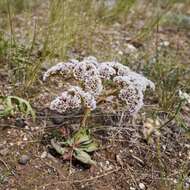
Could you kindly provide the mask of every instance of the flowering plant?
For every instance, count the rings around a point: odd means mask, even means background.
[[[82,128],[86,127],[86,121],[89,114],[99,106],[106,103],[112,106],[113,109],[117,109],[122,107],[124,111],[128,113],[129,116],[133,116],[142,108],[143,104],[144,93],[147,87],[154,89],[155,87],[153,82],[144,77],[144,76],[133,71],[128,67],[120,63],[116,62],[107,62],[99,63],[95,57],[91,56],[85,58],[81,61],[75,60],[75,59],[65,63],[59,63],[51,68],[45,72],[43,79],[46,80],[51,76],[59,74],[65,81],[70,82],[64,85],[65,89],[60,96],[56,97],[50,104],[50,109],[62,113],[75,109],[84,109],[84,116],[81,125]]]

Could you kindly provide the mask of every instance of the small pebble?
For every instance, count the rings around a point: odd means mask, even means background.
[[[27,155],[22,155],[19,160],[19,164],[26,165],[30,159],[31,158]]]
[[[107,160],[106,159],[106,164],[109,165],[111,163]]]
[[[16,126],[22,128],[24,128],[26,125],[25,120],[20,118],[16,118],[15,125]]]
[[[45,150],[41,155],[40,157],[43,159],[47,157],[47,152]]]
[[[23,141],[27,141],[28,139],[25,135],[23,138]]]
[[[136,47],[131,44],[127,44],[126,47],[127,45],[126,49],[126,53],[133,53],[137,52],[137,51]]]
[[[30,129],[28,125],[27,124],[24,128],[27,130],[29,130]]]
[[[139,188],[142,190],[146,189],[145,188],[145,185],[143,183],[139,183]]]
[[[52,155],[48,153],[47,154],[46,158],[47,156],[47,158],[52,160],[54,163],[58,163],[58,160]]]

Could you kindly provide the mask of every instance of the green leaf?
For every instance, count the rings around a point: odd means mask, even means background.
[[[95,142],[91,142],[93,143],[87,144],[84,146],[80,146],[80,149],[84,150],[82,151],[91,152],[96,151],[98,148],[98,144]]]
[[[0,112],[0,117],[7,117],[13,114],[14,107],[13,107],[11,103],[11,99],[7,97],[3,96],[0,96],[1,102],[3,108]]]
[[[15,101],[17,106],[18,106],[19,111],[23,113],[27,116],[30,114],[32,117],[34,121],[35,119],[35,113],[32,108],[29,102],[19,97],[15,96],[9,96],[9,97],[11,100],[11,102]]]
[[[9,108],[7,108],[1,111],[0,112],[0,117],[7,117],[11,115],[11,113],[13,110]]]
[[[74,140],[74,143],[78,144],[83,143],[87,141],[91,140],[89,129],[83,128],[82,128],[74,134],[72,139]]]
[[[84,142],[80,143],[80,146],[84,146],[88,145],[94,141],[91,139],[89,140],[88,140]]]
[[[72,146],[73,143],[72,143],[71,139],[69,139],[65,141],[58,143],[61,145],[68,146]]]
[[[58,153],[62,155],[64,155],[64,154],[66,150],[66,148],[61,147],[59,144],[54,141],[54,139],[52,139],[51,142],[51,144],[56,151]]]
[[[80,149],[76,149],[78,148],[74,149],[74,155],[73,155],[75,158],[83,163],[92,165],[96,165],[96,162],[92,160],[89,154]]]
[[[32,117],[34,121],[35,119],[35,113],[32,108],[29,102],[19,97],[15,96],[0,96],[1,102],[3,104],[4,110],[0,111],[0,117],[6,117],[14,114],[14,112],[19,111],[27,116],[30,114]]]

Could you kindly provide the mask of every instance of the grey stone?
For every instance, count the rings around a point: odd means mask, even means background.
[[[26,165],[30,159],[31,158],[27,155],[22,155],[19,160],[19,164]]]
[[[16,126],[22,128],[24,128],[26,125],[25,120],[21,118],[16,118],[15,125]]]

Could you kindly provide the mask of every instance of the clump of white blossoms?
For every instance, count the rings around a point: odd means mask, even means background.
[[[85,107],[91,109],[89,110],[94,110],[96,107],[96,102],[94,98],[90,93],[86,92],[83,91],[80,87],[76,86],[70,86],[70,88],[66,91],[65,91],[59,96],[51,102],[50,107],[51,110],[55,110],[59,112],[59,113],[63,113],[70,110],[77,108],[81,108],[82,105],[82,101]]]
[[[59,63],[48,70],[44,75],[43,79],[47,80],[50,76],[58,74],[62,76],[65,82],[71,80],[71,85],[66,85],[64,92],[53,100],[50,105],[50,109],[54,110],[61,113],[77,108],[79,109],[84,108],[84,110],[92,111],[98,106],[107,101],[105,100],[112,100],[113,104],[117,103],[124,108],[129,115],[133,115],[137,113],[143,106],[144,93],[147,87],[154,89],[155,88],[154,83],[142,75],[137,73],[133,71],[128,67],[120,63],[116,62],[104,62],[102,63],[98,62],[96,58],[92,56],[84,58],[82,61],[75,60],[71,60],[65,63]]]

